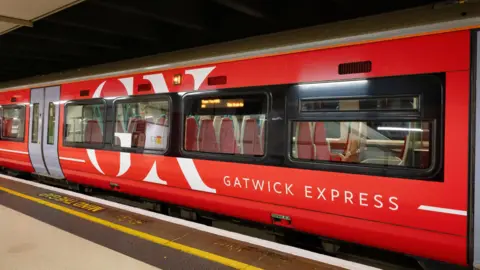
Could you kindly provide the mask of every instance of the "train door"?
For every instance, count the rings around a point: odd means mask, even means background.
[[[59,86],[31,89],[31,104],[29,130],[29,153],[33,167],[34,167],[36,174],[50,177],[63,179],[64,177],[60,166],[58,152],[58,133],[59,125],[58,121],[59,110],[60,88]]]

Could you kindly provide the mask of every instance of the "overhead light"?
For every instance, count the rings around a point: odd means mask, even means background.
[[[299,84],[299,87],[302,88],[306,89],[311,88],[320,88],[337,87],[341,86],[358,85],[363,85],[368,83],[368,80],[364,80],[341,81],[333,82],[315,83],[311,83]]]

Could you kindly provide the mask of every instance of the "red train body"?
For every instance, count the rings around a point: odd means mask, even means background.
[[[253,221],[281,226],[322,236],[462,265],[467,264],[468,242],[468,158],[471,51],[471,31],[465,30],[327,49],[322,49],[227,62],[66,83],[60,86],[58,129],[58,149],[59,163],[65,180],[110,190],[113,184],[120,192]],[[98,147],[65,144],[71,130],[65,130],[67,121],[66,108],[80,101],[105,100],[122,100],[122,97],[150,95],[167,96],[178,92],[179,99],[192,92],[217,94],[232,88],[248,94],[250,87],[289,85],[321,82],[410,76],[420,74],[442,74],[444,80],[442,84],[444,104],[442,112],[443,125],[441,151],[439,181],[360,173],[312,169],[299,166],[284,166],[282,162],[271,164],[262,161],[269,153],[268,143],[270,139],[284,134],[273,134],[269,129],[271,124],[261,127],[266,143],[262,142],[262,153],[251,159],[228,162],[220,152],[217,160],[213,154],[202,156],[201,150],[193,157],[185,147],[185,108],[169,107],[170,128],[182,137],[169,140],[166,152],[126,151],[114,147],[106,149],[104,145],[121,138],[107,138],[104,130],[103,137],[94,139],[96,126],[85,124],[81,142],[86,143],[85,132],[91,132],[89,142],[99,141]],[[0,139],[0,166],[15,170],[34,173],[35,169],[29,157],[29,139],[32,108],[29,88],[5,92],[0,95],[0,104],[5,108],[14,104],[25,106],[24,135],[20,141]],[[370,61],[371,72],[339,74],[339,64]],[[347,140],[330,141],[329,147],[334,150],[345,148]],[[185,99],[171,100],[165,99],[166,104],[184,104]],[[4,111],[3,132],[10,128]],[[274,120],[268,108],[265,118],[274,125]],[[107,103],[100,109],[114,110]],[[113,120],[105,119],[106,130]],[[165,139],[166,135],[153,138],[159,141]],[[289,117],[286,108],[284,114],[276,117]],[[269,106],[276,101],[269,97]],[[180,148],[170,152],[172,146]],[[223,84],[214,84],[217,79]]]

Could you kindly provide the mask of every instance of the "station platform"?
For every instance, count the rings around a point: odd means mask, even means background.
[[[185,269],[293,269],[297,270],[310,269],[378,269],[372,267],[295,248],[179,219],[54,187],[49,186],[0,174],[0,269],[50,269]]]

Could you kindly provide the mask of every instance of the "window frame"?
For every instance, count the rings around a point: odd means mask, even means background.
[[[39,122],[41,117],[40,108],[40,103],[37,102],[32,104],[32,120],[31,118],[32,124],[32,129],[31,133],[32,135],[30,141],[33,144],[38,144],[39,142],[39,130],[40,132]],[[37,133],[36,140],[34,140],[34,124],[35,118],[34,120],[35,112],[35,106],[37,105],[39,115],[37,121]]]
[[[56,114],[56,106],[54,102],[50,102],[48,103],[48,107],[47,126],[47,145],[54,145],[55,143],[55,121],[57,121],[58,118]],[[49,141],[51,129],[50,122],[50,105],[53,105],[53,116],[55,120],[54,122],[53,125],[54,134],[53,135],[53,141],[51,142]]]
[[[2,124],[1,125],[0,135],[0,139],[5,141],[20,142],[25,142],[25,138],[29,136],[25,136],[25,134],[27,130],[26,126],[27,122],[27,116],[26,118],[27,112],[26,105],[14,104],[10,104],[12,105],[2,105],[2,109],[1,120]],[[12,108],[23,108],[23,122],[24,120],[23,127],[23,131],[24,129],[23,136],[20,138],[16,138],[4,137],[3,134],[3,120],[5,116],[5,108],[9,109]]]
[[[270,125],[269,116],[272,111],[272,96],[267,86],[254,86],[256,87],[236,88],[228,88],[202,91],[200,92],[190,92],[182,96],[181,102],[182,106],[181,111],[181,130],[180,128],[181,137],[179,149],[181,154],[183,157],[224,161],[230,162],[229,161],[245,163],[260,163],[264,161],[268,158],[268,142]],[[186,116],[188,115],[187,106],[189,100],[193,99],[216,98],[234,98],[240,95],[245,96],[251,95],[264,96],[266,100],[266,108],[265,117],[266,123],[264,133],[264,139],[263,156],[239,155],[217,152],[217,153],[194,151],[189,151],[185,149],[185,132]]]
[[[312,114],[331,112],[356,112],[354,113],[361,112],[381,113],[390,112],[388,113],[395,112],[403,112],[418,113],[422,110],[421,105],[421,94],[393,94],[389,95],[383,94],[372,96],[362,95],[364,96],[354,96],[342,97],[340,100],[336,97],[315,98],[315,97],[304,98],[299,100],[300,104],[299,105],[299,111],[301,114],[308,113],[314,113]],[[345,111],[339,110],[331,110],[329,109],[313,111],[306,111],[302,110],[302,101],[316,101],[323,100],[327,101],[336,100],[344,101],[365,100],[376,100],[386,98],[409,98],[407,97],[418,98],[418,108],[414,109],[373,109],[343,110]]]
[[[64,108],[64,115],[62,141],[62,146],[66,147],[77,148],[102,149],[106,146],[107,131],[106,127],[107,121],[107,103],[105,99],[101,98],[93,98],[95,99],[73,100],[69,101],[65,103]],[[102,143],[93,144],[89,143],[81,142],[69,142],[66,140],[67,136],[67,132],[68,106],[74,106],[77,105],[104,105],[104,110],[103,124],[104,126]]]
[[[443,181],[443,158],[445,94],[445,74],[427,74],[425,75],[409,75],[368,79],[370,83],[362,86],[354,85],[328,89],[325,93],[309,93],[304,89],[302,94],[299,84],[293,86],[288,90],[287,109],[286,141],[285,154],[287,165],[291,167],[337,172],[421,180]],[[385,166],[376,164],[346,163],[321,160],[303,160],[293,157],[292,153],[293,126],[296,121],[327,122],[346,122],[350,121],[361,122],[373,121],[378,122],[429,122],[431,126],[430,135],[430,166],[424,169],[398,166]],[[345,100],[382,97],[409,96],[414,94],[419,96],[419,110],[366,111],[335,111],[309,112],[301,111],[301,100],[310,94],[315,100],[326,99],[332,99]],[[440,100],[440,105],[432,108],[431,103]],[[388,94],[390,93],[403,93],[401,94]],[[384,88],[389,85],[392,87]]]
[[[128,96],[116,98],[113,102],[113,119],[112,121],[113,125],[111,137],[111,147],[113,151],[116,151],[132,153],[144,153],[162,155],[166,154],[170,149],[172,144],[171,140],[174,127],[172,127],[173,121],[173,102],[171,96],[167,93],[163,94],[144,95],[134,96]],[[168,117],[169,133],[166,147],[164,150],[156,149],[144,148],[146,147],[138,148],[131,148],[118,146],[114,144],[115,140],[115,128],[117,113],[117,104],[134,103],[142,102],[155,101],[168,101]]]

